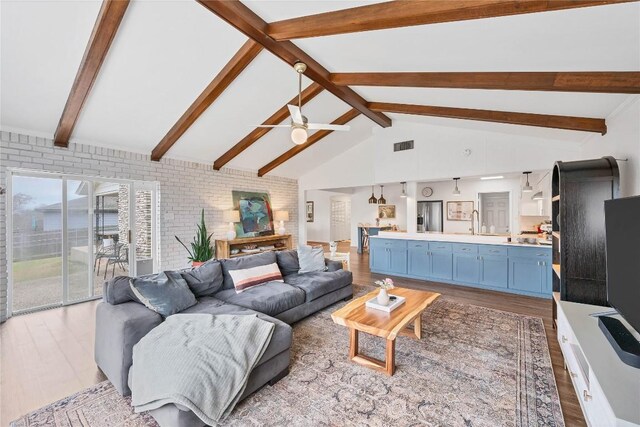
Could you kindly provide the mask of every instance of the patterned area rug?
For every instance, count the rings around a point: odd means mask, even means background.
[[[396,343],[396,373],[392,378],[348,361],[348,329],[332,323],[330,316],[338,304],[295,324],[290,374],[272,387],[267,386],[238,405],[225,424],[232,426],[329,426],[333,425],[410,426],[564,426],[563,419],[543,326],[541,319],[452,302],[441,297],[423,315],[423,339],[419,341],[400,336]],[[133,414],[127,398],[122,398],[107,381],[36,411],[13,423],[13,427],[40,426],[75,426],[92,427],[157,425],[150,416]],[[360,334],[360,352],[379,358],[384,356],[384,340]]]

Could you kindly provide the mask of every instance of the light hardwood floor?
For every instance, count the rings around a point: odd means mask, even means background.
[[[13,317],[0,326],[0,424],[4,426],[21,415],[62,398],[105,379],[95,365],[93,358],[94,326],[96,301],[20,316]],[[396,285],[441,293],[443,297],[453,300],[542,318],[545,324],[551,357],[565,419],[566,426],[584,426],[585,422],[568,374],[563,368],[563,361],[551,322],[551,301],[438,283],[396,278]],[[351,249],[351,266],[355,284],[369,284],[382,276],[372,274],[368,267],[368,254],[359,255]],[[347,242],[339,245],[340,252],[349,250]]]

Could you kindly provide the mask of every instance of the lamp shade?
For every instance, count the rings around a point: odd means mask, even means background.
[[[226,222],[240,222],[240,218],[239,211],[237,210],[228,210],[223,212],[223,221]]]
[[[288,211],[275,211],[274,216],[274,220],[277,221],[289,221],[289,215]]]

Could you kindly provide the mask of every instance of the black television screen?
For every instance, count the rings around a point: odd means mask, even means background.
[[[606,250],[607,290],[608,302],[636,331],[640,332],[640,196],[609,200],[605,201]]]

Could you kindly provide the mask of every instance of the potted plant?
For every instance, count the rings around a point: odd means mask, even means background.
[[[377,296],[377,300],[378,304],[385,306],[389,304],[389,296],[387,291],[394,288],[393,280],[389,278],[385,278],[384,280],[375,281],[375,284],[380,287],[380,291]]]
[[[202,209],[201,216],[201,220],[199,225],[197,225],[197,230],[196,235],[190,245],[192,249],[190,249],[176,236],[174,236],[179,243],[186,249],[189,255],[188,259],[191,261],[193,267],[198,267],[207,261],[213,258],[214,252],[211,242],[212,233],[208,235],[204,217],[204,209]]]

